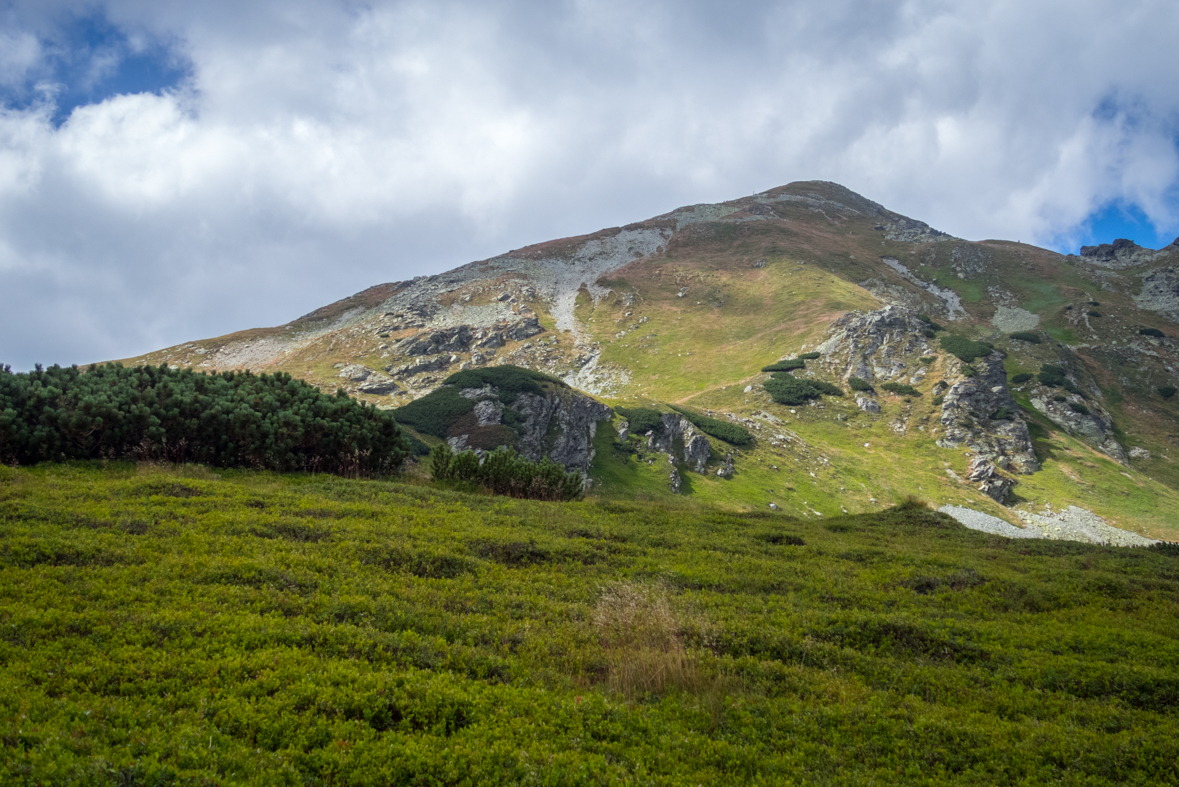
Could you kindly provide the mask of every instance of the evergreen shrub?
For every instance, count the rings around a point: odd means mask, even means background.
[[[1044,364],[1037,376],[1039,382],[1045,385],[1055,387],[1062,387],[1066,380],[1065,371],[1061,366],[1049,364]]]
[[[812,360],[817,359],[821,357],[821,353],[817,351],[810,351],[812,352],[803,353],[797,356],[798,359],[805,360]]]
[[[1070,402],[1069,405],[1070,409],[1074,412],[1085,415],[1089,414],[1089,409],[1085,405],[1078,403],[1074,402]]]
[[[932,320],[928,315],[922,314],[917,314],[917,319],[929,326],[930,330],[937,332],[938,331],[944,331],[945,327]]]
[[[936,356],[923,356],[918,359],[921,364],[927,365],[931,365],[937,360]]]
[[[863,392],[874,391],[873,386],[867,381],[862,378],[855,376],[853,376],[848,379],[848,384],[851,390],[857,392]]]
[[[613,409],[629,421],[628,429],[632,434],[643,435],[648,432],[661,433],[663,428],[661,413],[653,408],[638,407],[630,408],[618,406]]]
[[[577,500],[584,496],[585,478],[579,471],[567,472],[563,467],[547,457],[536,463],[518,455],[513,448],[503,445],[480,457],[473,451],[454,453],[448,444],[443,443],[434,447],[430,455],[430,470],[432,479],[475,483],[496,494],[520,498],[555,501]]]
[[[762,368],[761,372],[785,372],[805,368],[805,361],[799,358],[797,359],[790,359],[779,361]]]
[[[977,358],[989,355],[994,349],[991,343],[975,341],[957,334],[949,334],[941,337],[940,342],[942,348],[959,358],[964,363],[968,364]]]
[[[1024,331],[1022,332],[1016,332],[1009,334],[1009,338],[1016,339],[1035,344],[1043,343],[1041,338],[1037,333]]]
[[[1154,328],[1141,328],[1138,332],[1140,335],[1149,336],[1157,338],[1164,338],[1165,334],[1161,330]]]
[[[843,396],[843,391],[836,386],[826,382],[809,380],[800,380],[787,373],[774,373],[765,384],[765,388],[775,402],[786,405],[800,405],[810,400],[819,398],[824,395]]]
[[[1170,399],[1175,396],[1178,389],[1174,385],[1159,386],[1157,390],[1161,397],[1165,399]]]
[[[1012,376],[1012,382],[1015,384],[1021,384],[1029,381],[1033,379],[1034,375],[1030,373],[1020,373]]]
[[[671,409],[682,415],[691,423],[702,431],[711,436],[734,445],[742,446],[752,444],[752,435],[744,427],[697,413],[674,405],[670,405]]]
[[[449,427],[456,419],[473,411],[475,404],[473,400],[462,397],[457,388],[444,385],[427,395],[393,411],[394,415],[398,422],[411,426],[420,432],[441,438],[446,438]]]
[[[355,476],[369,476],[397,472],[409,450],[394,416],[339,392],[330,396],[285,373],[255,375],[249,372],[200,373],[187,369],[109,364],[83,370],[56,366],[27,373],[12,373],[9,367],[0,367],[0,463],[24,464],[81,459],[134,459],[288,471],[326,472]]]
[[[897,382],[882,383],[880,387],[885,390],[895,394],[909,396],[921,396],[921,393],[911,385]]]

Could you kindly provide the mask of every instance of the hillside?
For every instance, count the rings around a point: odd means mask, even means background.
[[[514,500],[398,481],[356,481],[330,476],[99,463],[0,469],[0,780],[16,785],[733,784],[1179,784],[1179,653],[1173,624],[1179,579],[1174,547],[1128,550],[1073,543],[1006,539],[970,531],[919,504],[810,522],[768,512],[721,512],[682,496],[669,504],[598,500],[561,504]]]
[[[507,364],[540,371],[611,407],[645,407],[669,416],[665,435],[632,434],[616,411],[606,424],[585,427],[597,496],[665,500],[686,496],[732,510],[777,510],[805,518],[880,510],[908,493],[1051,532],[1075,505],[1117,527],[1155,538],[1179,539],[1179,468],[1174,460],[1179,410],[1179,247],[1150,251],[1127,241],[1064,255],[1014,242],[958,240],[831,183],[807,181],[718,205],[695,205],[620,228],[531,246],[434,276],[377,286],[283,326],[182,344],[128,362],[288,372],[329,391],[339,387],[383,407],[399,407],[421,398],[459,370]],[[708,452],[684,456],[681,444],[696,434],[671,406],[745,427],[755,439],[739,446],[708,436]],[[780,375],[835,386],[841,391],[784,404],[765,387],[795,386]],[[792,372],[762,372],[763,367],[809,352],[820,353]],[[990,345],[968,361],[952,350],[964,341]],[[460,441],[472,432],[457,422],[444,437]],[[853,392],[852,377],[869,387]]]

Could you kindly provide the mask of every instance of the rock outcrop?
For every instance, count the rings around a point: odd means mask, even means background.
[[[474,401],[473,412],[459,419],[451,429],[447,441],[456,451],[471,447],[481,451],[503,444],[513,445],[521,455],[535,462],[547,457],[571,470],[588,473],[594,454],[593,443],[598,423],[611,417],[610,409],[596,400],[566,387],[553,387],[540,394],[524,392],[508,403],[504,403],[498,389],[491,384],[480,388],[465,388],[458,392],[460,396]]]
[[[1000,474],[994,464],[980,455],[976,455],[971,460],[968,466],[966,478],[973,483],[977,483],[980,491],[1002,505],[1006,503],[1016,482]]]
[[[985,358],[976,359],[971,365],[975,372],[974,376],[963,378],[958,360],[949,361],[959,366],[959,379],[945,391],[941,411],[941,433],[936,445],[945,448],[966,448],[1000,469],[1017,474],[1030,474],[1040,469],[1033,448],[1027,425],[1019,416],[1019,409],[1008,388],[1006,374],[1000,353],[995,352]]]
[[[1130,239],[1117,239],[1111,244],[1102,244],[1094,246],[1082,246],[1080,250],[1080,257],[1084,262],[1105,268],[1116,269],[1121,269],[1149,263],[1154,261],[1163,255],[1168,249],[1157,251],[1140,246]]]
[[[1136,305],[1143,309],[1157,312],[1175,322],[1179,322],[1179,267],[1164,267],[1143,277],[1141,290],[1134,298]]]
[[[1092,399],[1084,399],[1080,394],[1068,393],[1045,386],[1037,386],[1031,397],[1032,405],[1058,425],[1090,442],[1116,461],[1123,464],[1128,463],[1128,456],[1116,437],[1112,418],[1101,405]]]
[[[685,418],[675,413],[662,414],[663,429],[659,434],[653,434],[648,440],[648,449],[666,453],[675,462],[681,462],[697,473],[703,473],[711,455],[711,446],[706,436],[700,432]]]
[[[822,353],[821,364],[825,371],[844,380],[854,376],[870,382],[905,381],[919,369],[915,358],[934,352],[929,339],[924,334],[928,327],[913,310],[893,305],[869,313],[852,312],[836,320],[829,329],[829,338],[817,349]]]

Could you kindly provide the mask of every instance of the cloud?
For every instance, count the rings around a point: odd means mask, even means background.
[[[1134,205],[1161,231],[1178,231],[1179,68],[1168,54],[1179,25],[1179,8],[1159,2],[965,3],[925,0],[889,4],[860,0],[782,3],[650,2],[322,2],[192,3],[110,0],[90,27],[102,35],[74,52],[84,62],[63,70],[52,57],[77,23],[72,3],[17,0],[0,41],[0,84],[12,98],[0,116],[0,275],[7,305],[0,315],[0,359],[26,367],[36,360],[78,362],[130,355],[189,339],[283,321],[369,285],[433,272],[534,242],[639,220],[688,203],[725,200],[799,179],[833,179],[899,211],[966,238],[1003,237],[1064,245],[1083,237],[1091,215],[1112,204]],[[87,80],[96,92],[66,114],[35,85],[56,79],[68,93]]]

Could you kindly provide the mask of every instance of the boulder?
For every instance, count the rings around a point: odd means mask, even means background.
[[[982,456],[973,456],[967,468],[967,480],[973,483],[977,483],[979,491],[1001,504],[1005,504],[1016,482],[999,474],[994,464]]]

